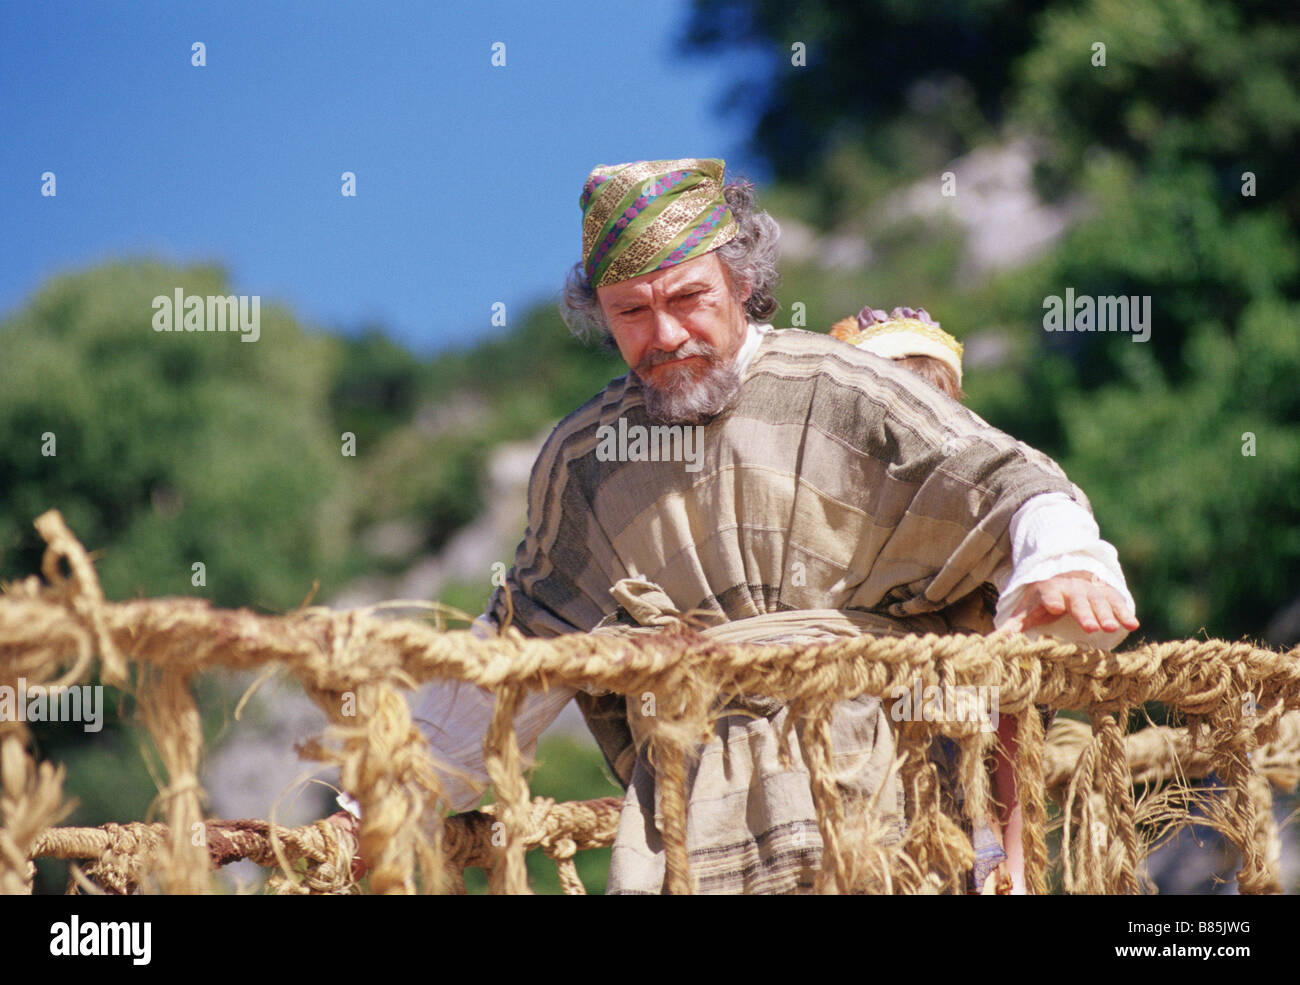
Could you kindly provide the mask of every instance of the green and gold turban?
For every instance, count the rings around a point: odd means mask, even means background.
[[[725,162],[719,159],[681,159],[635,162],[594,168],[588,177],[580,199],[583,216],[583,259],[588,282],[592,289],[626,280],[699,257],[729,242],[739,230],[722,194]]]

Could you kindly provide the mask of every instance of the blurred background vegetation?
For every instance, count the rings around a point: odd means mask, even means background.
[[[949,0],[926,4],[698,0],[682,34],[682,57],[732,59],[742,69],[718,108],[753,119],[752,145],[774,172],[759,198],[786,230],[778,324],[821,330],[863,306],[923,305],[967,346],[969,404],[988,421],[1053,455],[1089,496],[1104,536],[1116,545],[1144,623],[1137,640],[1208,636],[1292,645],[1300,638],[1300,5],[1239,0]],[[222,269],[114,262],[53,278],[0,325],[7,348],[0,372],[0,577],[11,579],[39,570],[35,516],[55,506],[97,557],[107,596],[200,595],[218,605],[284,612],[312,594],[327,600],[366,574],[399,572],[440,551],[487,506],[487,464],[503,443],[533,440],[625,368],[614,354],[570,340],[552,306],[538,306],[497,338],[421,360],[369,325],[348,336],[307,330],[290,311],[264,305],[259,343],[148,330],[154,295],[228,293]],[[140,738],[115,715],[93,749],[61,730],[37,730],[42,752],[67,761],[80,824],[142,817],[156,789],[136,754]],[[1150,343],[1115,334],[1045,334],[1043,299],[1072,287],[1077,294],[1151,296]],[[563,737],[542,743],[536,793],[575,799],[616,792],[592,746]],[[439,594],[473,615],[492,589],[487,568],[464,572]],[[365,532],[396,522],[415,532],[400,551],[372,549]],[[589,888],[603,888],[605,853],[582,862]],[[342,432],[356,434],[356,457],[340,454]],[[57,457],[39,454],[45,432],[57,436]],[[206,564],[206,586],[191,584],[193,562]],[[940,195],[944,172],[955,174],[956,196]],[[806,45],[806,65],[791,64],[794,43]],[[218,702],[211,735],[230,713]]]

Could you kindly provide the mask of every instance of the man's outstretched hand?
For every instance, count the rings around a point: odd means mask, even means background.
[[[1014,612],[997,633],[1019,633],[1034,627],[1052,622],[1068,612],[1086,633],[1118,631],[1121,626],[1131,631],[1140,625],[1134,613],[1116,590],[1090,572],[1073,570],[1027,586]]]

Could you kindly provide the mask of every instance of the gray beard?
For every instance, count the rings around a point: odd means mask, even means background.
[[[663,387],[655,387],[641,379],[647,415],[655,424],[702,424],[722,411],[740,389],[741,376],[733,364],[713,363],[699,379],[693,379],[687,374],[681,374]]]

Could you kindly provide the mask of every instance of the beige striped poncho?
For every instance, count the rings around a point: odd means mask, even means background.
[[[632,373],[620,378],[556,426],[535,463],[529,490],[527,530],[503,589],[494,594],[488,613],[500,625],[506,618],[505,590],[512,594],[513,622],[525,635],[547,636],[594,629],[603,619],[623,617],[610,588],[625,578],[657,584],[680,611],[711,610],[732,621],[793,610],[844,609],[905,632],[946,631],[942,610],[978,589],[1010,552],[1009,523],[1016,509],[1039,492],[1082,496],[1052,460],[996,429],[905,369],[824,335],[793,329],[766,333],[729,408],[702,427],[696,461],[613,461],[599,446],[614,428],[648,427],[640,382]],[[693,876],[702,892],[793,892],[811,888],[821,848],[805,771],[780,771],[775,750],[781,712],[762,717],[734,716],[718,721],[719,736],[702,751],[688,801],[688,845]],[[655,821],[652,767],[638,751],[621,696],[578,697],[612,770],[629,789],[610,869],[609,892],[651,893],[663,890],[663,854]],[[868,795],[883,784],[892,749],[887,718],[874,698],[841,703],[834,728],[846,788]],[[897,794],[887,789],[880,803],[889,805]]]

